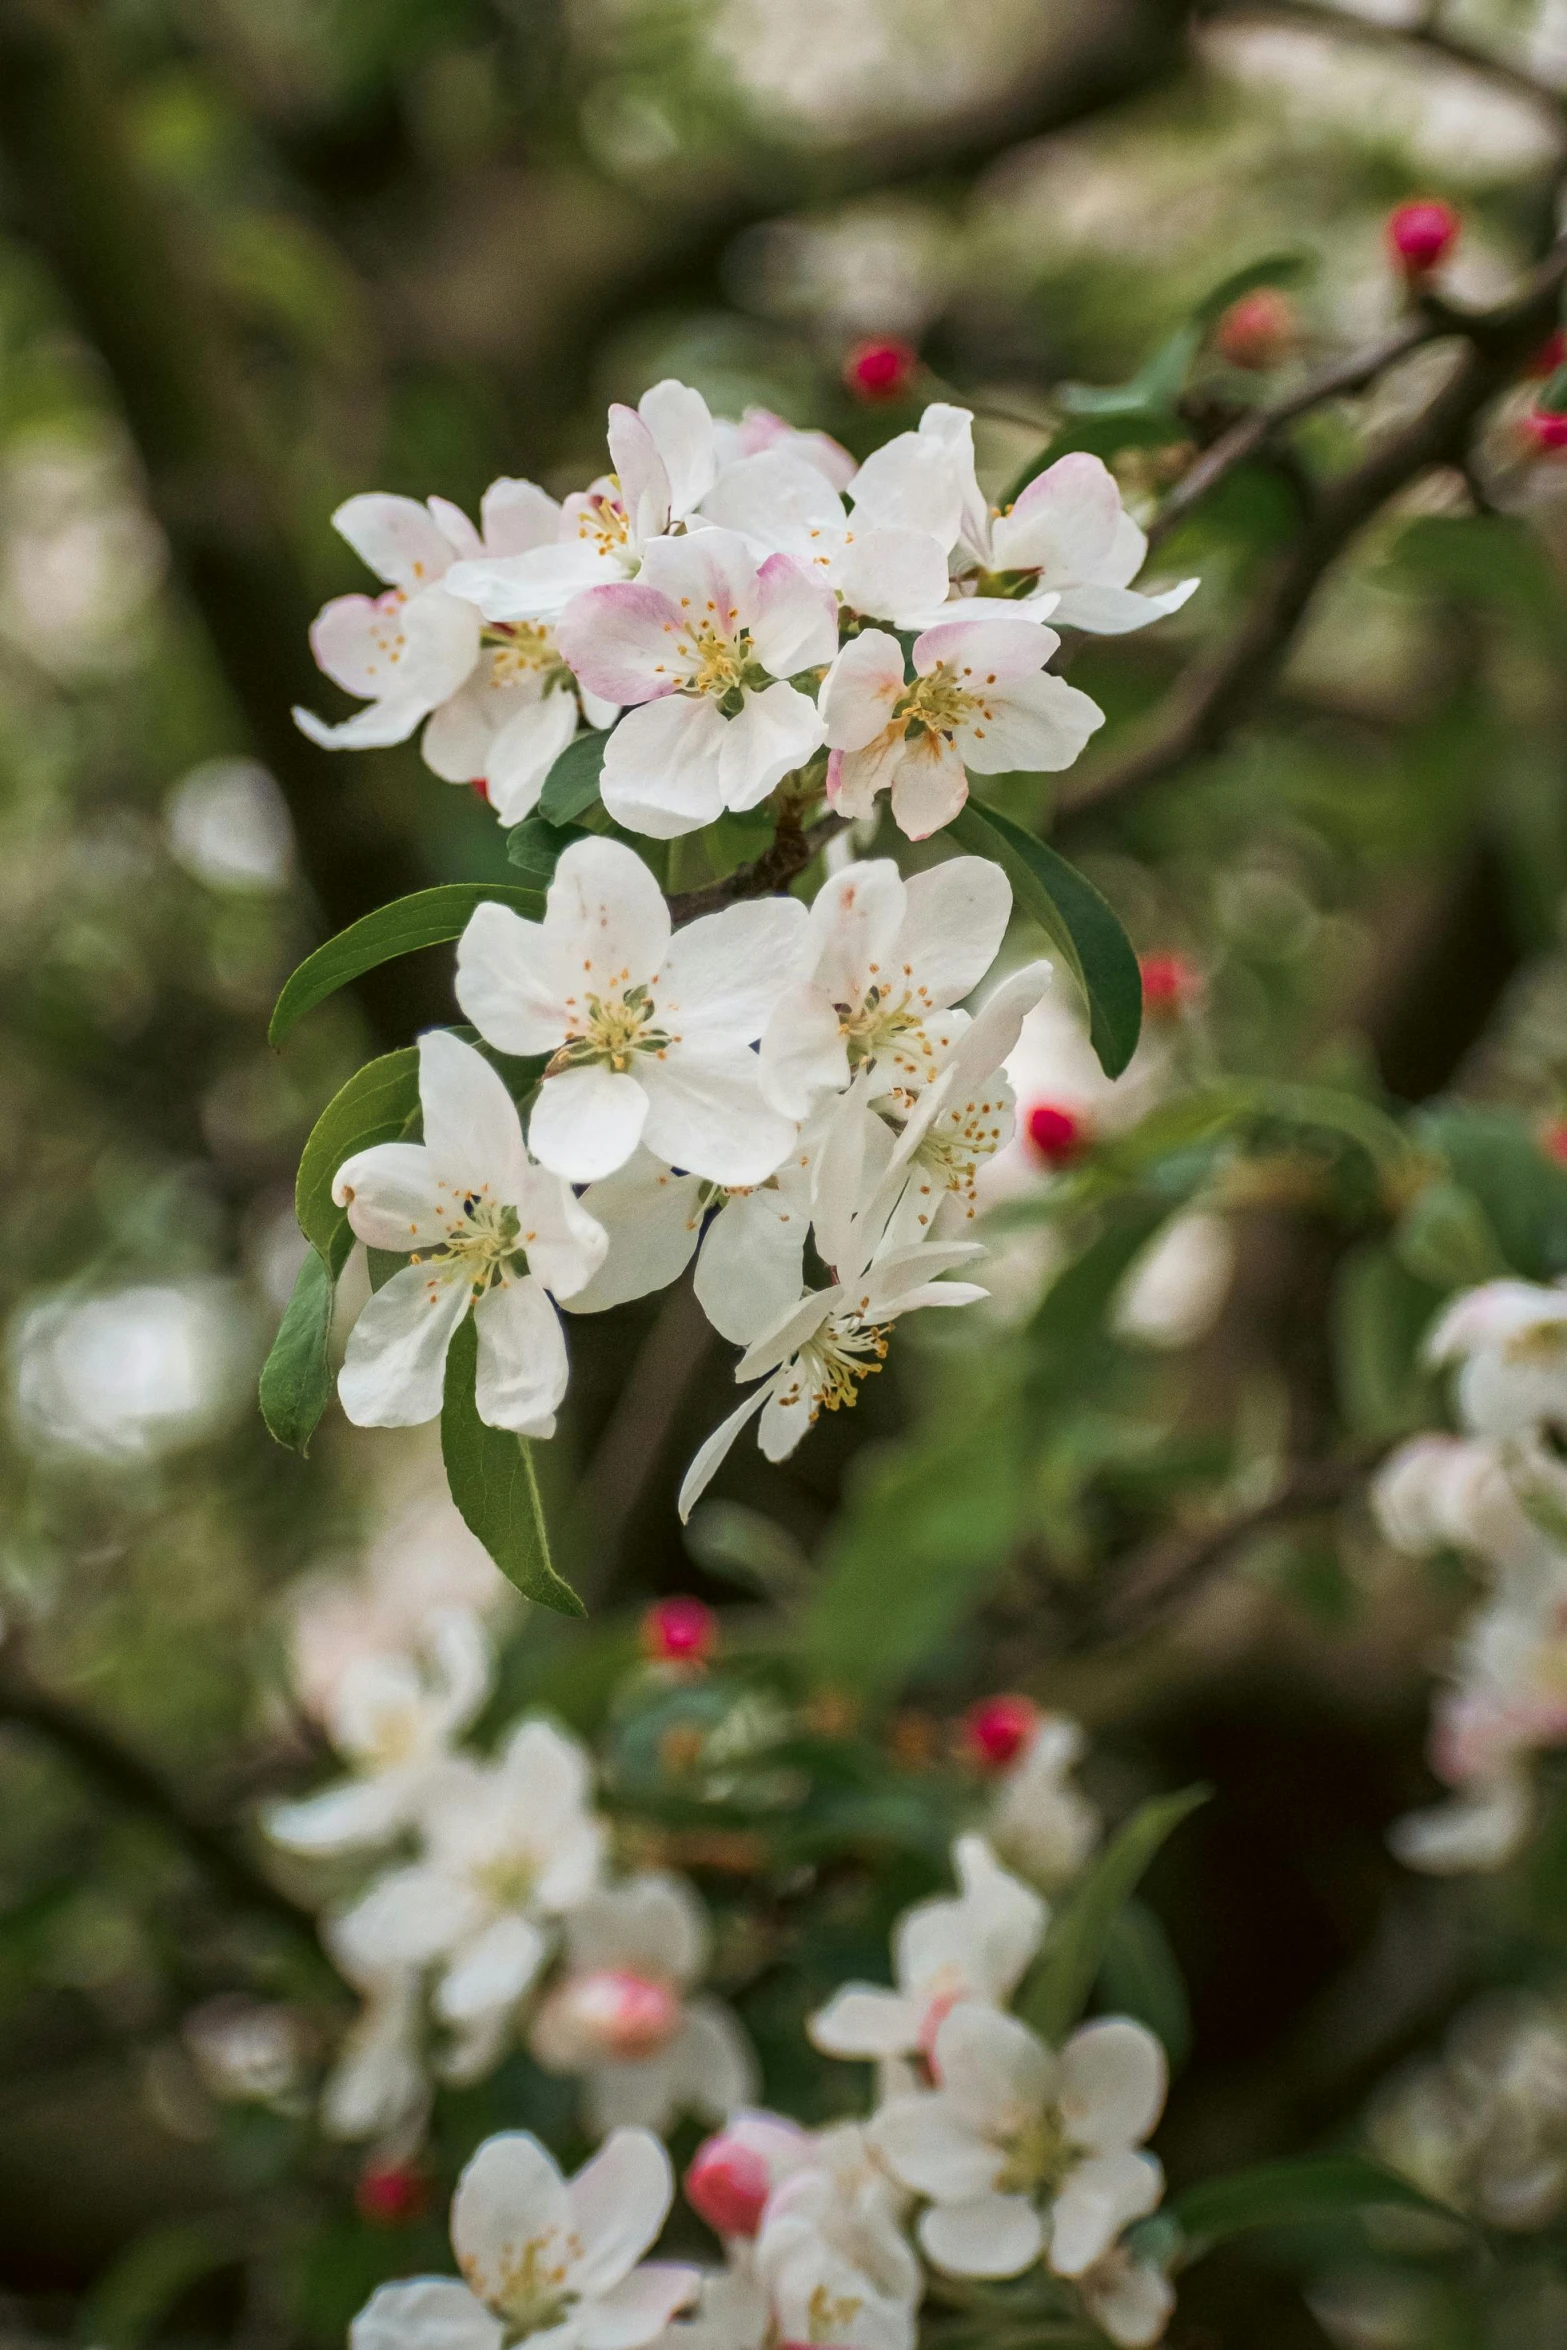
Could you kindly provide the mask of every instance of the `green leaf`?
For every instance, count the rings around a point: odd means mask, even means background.
[[[1535,405],[1540,411],[1554,415],[1567,414],[1567,364],[1554,371],[1536,398]]]
[[[608,731],[599,731],[579,735],[556,759],[543,784],[537,806],[537,814],[551,824],[560,825],[579,817],[598,797]]]
[[[1219,2242],[1252,2229],[1321,2221],[1390,2205],[1415,2207],[1452,2222],[1455,2214],[1436,2204],[1408,2182],[1360,2155],[1341,2155],[1266,2162],[1201,2182],[1173,2200],[1169,2208],[1188,2238],[1188,2260]]]
[[[575,841],[591,837],[587,829],[577,824],[553,825],[534,814],[511,828],[507,835],[507,855],[510,862],[534,878],[534,885],[542,890],[552,878],[560,855]]]
[[[442,1452],[451,1494],[463,1518],[508,1580],[528,1598],[567,1615],[585,1615],[581,1599],[553,1568],[529,1441],[508,1431],[491,1427],[479,1417],[475,1397],[477,1333],[471,1313],[459,1326],[448,1352],[441,1423]]]
[[[1017,904],[1041,926],[1069,965],[1089,1008],[1091,1041],[1106,1075],[1117,1077],[1130,1061],[1140,1033],[1142,1010],[1141,976],[1136,956],[1116,914],[1091,882],[1044,842],[1010,818],[971,799],[948,827],[949,835],[973,853],[993,858],[1008,875]]]
[[[1152,1860],[1175,1828],[1209,1798],[1210,1790],[1200,1785],[1144,1803],[1121,1829],[1056,1911],[1040,1956],[1022,1988],[1017,2011],[1048,2043],[1058,2043],[1079,2020],[1101,1969],[1115,1923]]]
[[[1205,326],[1211,326],[1231,305],[1259,287],[1297,284],[1314,272],[1317,264],[1315,254],[1294,249],[1263,256],[1223,279],[1194,307],[1193,317]]]
[[[1152,2030],[1164,2046],[1172,2070],[1184,2063],[1191,2047],[1191,2018],[1184,1980],[1161,1919],[1147,1904],[1133,1897],[1112,1921],[1097,1981],[1096,2002],[1104,2011],[1132,2016]]]
[[[334,1278],[323,1258],[313,1247],[301,1266],[289,1305],[260,1376],[260,1405],[266,1425],[277,1443],[304,1453],[331,1396],[333,1382],[328,1357],[328,1341],[334,1301]]]
[[[269,1026],[269,1042],[278,1046],[303,1015],[362,974],[400,956],[459,938],[475,908],[486,900],[498,901],[535,920],[543,914],[543,897],[538,890],[505,883],[450,883],[408,895],[360,919],[316,950],[294,971],[281,992]]]
[[[1399,1261],[1419,1279],[1442,1291],[1477,1285],[1509,1270],[1486,1210],[1472,1193],[1452,1181],[1441,1180],[1428,1184],[1408,1205],[1394,1230],[1391,1245]]]
[[[1284,1124],[1329,1133],[1360,1146],[1380,1173],[1403,1175],[1414,1155],[1413,1145],[1397,1122],[1376,1104],[1358,1095],[1333,1086],[1284,1080],[1247,1078],[1228,1081],[1238,1112],[1249,1113]]]
[[[354,1243],[346,1214],[331,1198],[336,1172],[349,1157],[376,1144],[401,1139],[419,1108],[417,1047],[407,1047],[366,1064],[335,1095],[318,1120],[303,1150],[296,1183],[296,1213],[302,1231],[334,1277],[340,1272]]]
[[[160,2337],[169,2314],[193,2284],[240,2259],[247,2244],[233,2220],[199,2219],[172,2222],[149,2229],[120,2254],[95,2284],[81,2312],[86,2328],[85,2338],[110,2350],[136,2350]]]

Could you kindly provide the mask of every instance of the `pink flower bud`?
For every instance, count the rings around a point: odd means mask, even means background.
[[[981,1701],[969,1710],[965,1724],[966,1742],[974,1760],[987,1769],[998,1771],[1007,1769],[1015,1762],[1038,1725],[1039,1710],[1032,1700],[1018,1693],[998,1694]]]
[[[385,2228],[405,2227],[422,2217],[430,2204],[429,2184],[423,2173],[411,2162],[371,2161],[361,2173],[355,2187],[355,2205],[361,2217],[373,2225]]]
[[[1262,285],[1233,302],[1221,315],[1214,330],[1214,347],[1231,366],[1264,372],[1277,366],[1294,350],[1299,339],[1299,315],[1289,296],[1277,288]]]
[[[1390,247],[1408,277],[1417,279],[1429,274],[1448,253],[1459,235],[1460,221],[1458,213],[1447,203],[1434,199],[1420,199],[1401,204],[1389,216],[1386,231]]]
[[[1042,1101],[1032,1106],[1026,1114],[1025,1131],[1034,1150],[1048,1167],[1057,1168],[1070,1164],[1080,1153],[1088,1138],[1086,1122],[1080,1113],[1062,1105]]]
[[[535,2040],[545,2061],[565,2070],[600,2062],[635,2062],[652,2056],[666,2046],[679,2029],[684,2015],[677,1991],[666,1982],[623,1969],[597,1969],[570,1975],[548,1996],[535,2022]]]
[[[1542,455],[1555,454],[1567,448],[1567,416],[1536,408],[1529,412],[1523,420],[1522,428],[1533,453]]]
[[[1203,987],[1202,976],[1187,958],[1176,952],[1157,952],[1140,957],[1144,1010],[1150,1017],[1169,1017],[1179,1014],[1200,997]]]
[[[1538,1131],[1537,1138],[1542,1153],[1557,1165],[1567,1168],[1567,1116],[1558,1115],[1544,1123]]]
[[[755,2237],[771,2188],[768,2168],[760,2153],[722,2132],[707,2139],[698,2149],[685,2175],[684,2190],[688,2203],[718,2235],[730,2237]]]
[[[900,338],[886,337],[863,340],[852,347],[843,364],[843,382],[853,397],[868,404],[892,402],[910,395],[919,363],[916,350]]]
[[[713,1610],[694,1597],[678,1595],[653,1603],[643,1616],[641,1634],[645,1654],[660,1661],[700,1664],[707,1661],[717,1648],[718,1620]]]

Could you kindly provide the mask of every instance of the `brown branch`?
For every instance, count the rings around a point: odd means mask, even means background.
[[[279,1924],[317,1956],[321,1955],[315,1917],[259,1870],[225,1829],[192,1810],[163,1777],[94,1718],[41,1686],[24,1664],[12,1636],[0,1666],[0,1723],[11,1723],[44,1737],[65,1754],[112,1802],[149,1818],[180,1846],[215,1887],[240,1908]]]
[[[1551,330],[1567,265],[1566,237],[1557,243],[1514,298],[1486,312],[1441,311],[1442,327],[1468,347],[1426,406],[1345,474],[1326,485],[1293,550],[1257,595],[1244,622],[1228,641],[1199,657],[1173,688],[1139,743],[1091,776],[1062,803],[1060,820],[1068,828],[1124,802],[1195,757],[1216,752],[1263,701],[1325,574],[1390,498],[1438,465],[1463,466],[1478,419]]]
[[[737,868],[725,878],[669,899],[672,919],[678,926],[741,900],[783,893],[848,821],[837,814],[828,814],[806,829],[796,821],[781,821],[772,844],[757,860]]]

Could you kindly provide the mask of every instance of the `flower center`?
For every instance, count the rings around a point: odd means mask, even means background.
[[[1523,1364],[1546,1368],[1558,1363],[1567,1352],[1567,1325],[1560,1322],[1541,1322],[1529,1326],[1509,1336],[1503,1343],[1501,1351],[1506,1359]]]
[[[496,690],[507,690],[540,676],[550,683],[568,675],[548,625],[523,622],[511,624],[495,624],[485,630],[491,656],[490,685]]]
[[[519,1253],[521,1220],[516,1207],[495,1200],[487,1184],[468,1189],[442,1182],[436,1214],[445,1227],[443,1240],[434,1247],[414,1252],[409,1261],[416,1265],[434,1261],[461,1261],[477,1300],[499,1275],[504,1264]]]
[[[654,1025],[656,1009],[646,985],[640,984],[616,996],[587,995],[582,1027],[556,1052],[545,1072],[546,1078],[570,1067],[593,1063],[624,1074],[638,1053],[663,1054],[676,1039]]]
[[[801,1348],[796,1360],[794,1378],[778,1399],[786,1407],[799,1401],[802,1395],[810,1397],[812,1422],[822,1412],[854,1407],[862,1381],[880,1369],[887,1353],[889,1326],[864,1323],[855,1312],[833,1314]]]
[[[528,2240],[514,2258],[503,2267],[497,2290],[484,2294],[471,2274],[468,2279],[471,2288],[505,2323],[508,2344],[559,2325],[580,2297],[566,2287],[571,2265],[583,2255],[580,2243],[573,2235],[562,2240],[557,2230],[551,2229],[543,2236]]]
[[[808,2343],[813,2346],[833,2345],[844,2339],[862,2305],[862,2295],[833,2294],[826,2283],[819,2283],[812,2291],[807,2307]]]
[[[954,1105],[938,1114],[916,1148],[915,1158],[935,1176],[944,1189],[975,1201],[978,1165],[999,1150],[1006,1130],[1006,1106],[1004,1101],[988,1098]]]
[[[995,2182],[997,2193],[1028,2193],[1044,2186],[1056,2184],[1070,2165],[1070,2150],[1064,2133],[1053,2113],[1043,2112],[1030,2115],[1000,2141],[1003,2161]]]
[[[493,1856],[478,1863],[472,1870],[473,1881],[496,1912],[510,1912],[525,1909],[531,1901],[537,1877],[537,1869],[531,1856],[517,1850]]]
[[[605,491],[591,491],[582,494],[578,501],[575,518],[578,537],[595,547],[601,556],[622,556],[629,550],[631,541],[630,517],[619,497]]]

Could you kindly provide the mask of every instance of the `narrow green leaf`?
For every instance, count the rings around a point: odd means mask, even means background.
[[[248,2248],[244,2231],[233,2219],[201,2219],[156,2225],[134,2239],[96,2282],[83,2308],[87,2339],[110,2350],[137,2350],[160,2338],[174,2305],[201,2279],[240,2260]]]
[[[1225,277],[1195,306],[1193,317],[1202,324],[1209,327],[1235,302],[1262,286],[1285,286],[1299,283],[1316,269],[1316,256],[1306,251],[1290,250],[1266,255]]]
[[[1429,1183],[1406,1207],[1392,1234],[1392,1247],[1400,1262],[1418,1278],[1443,1291],[1478,1285],[1509,1270],[1494,1230],[1482,1204],[1467,1189],[1446,1179]]]
[[[260,1376],[260,1405],[266,1425],[277,1443],[304,1453],[332,1393],[332,1378],[327,1351],[333,1306],[335,1281],[322,1256],[312,1247],[301,1266],[289,1305]]]
[[[332,1188],[337,1171],[348,1157],[373,1145],[402,1138],[419,1106],[417,1047],[407,1047],[366,1064],[335,1095],[316,1123],[302,1153],[296,1184],[296,1212],[300,1227],[334,1277],[340,1272],[354,1241],[345,1211],[333,1203]]]
[[[1389,2205],[1413,2206],[1450,2221],[1455,2217],[1407,2181],[1356,2154],[1266,2162],[1201,2182],[1174,2199],[1169,2209],[1188,2236],[1188,2261],[1222,2240],[1253,2229],[1293,2223],[1311,2223]]]
[[[1017,2010],[1047,2042],[1058,2043],[1079,2020],[1104,1961],[1114,1924],[1157,1852],[1177,1826],[1209,1798],[1210,1789],[1200,1785],[1143,1804],[1124,1825],[1055,1913],[1039,1959],[1024,1984]]]
[[[536,812],[550,824],[562,825],[582,815],[598,797],[608,731],[580,734],[555,760],[542,786]]]
[[[544,890],[553,876],[556,864],[564,849],[575,841],[591,837],[585,828],[576,824],[553,825],[534,814],[511,828],[506,836],[508,861],[530,876],[535,887]]]
[[[442,1451],[451,1495],[464,1519],[507,1579],[529,1599],[568,1615],[581,1616],[587,1613],[579,1597],[553,1568],[529,1442],[505,1430],[490,1427],[479,1416],[475,1399],[477,1333],[471,1314],[460,1325],[448,1353],[441,1424]]]
[[[1136,956],[1117,916],[1097,889],[1058,853],[1008,816],[970,800],[948,827],[949,834],[973,853],[991,857],[1008,874],[1017,904],[1037,921],[1061,953],[1082,990],[1089,1010],[1091,1042],[1107,1075],[1117,1077],[1129,1063],[1140,1033],[1142,1010],[1141,976]]]
[[[536,889],[505,883],[451,883],[408,895],[374,911],[323,944],[292,973],[280,995],[269,1026],[269,1041],[276,1047],[308,1011],[372,968],[419,949],[459,938],[477,904],[494,899],[533,919],[543,915],[543,895]]]
[[[1127,1902],[1112,1922],[1097,1980],[1097,2001],[1106,2011],[1128,2015],[1145,2024],[1161,2041],[1172,2069],[1182,2066],[1191,2048],[1191,2019],[1185,1984],[1163,1923],[1153,1909],[1135,1897]]]

